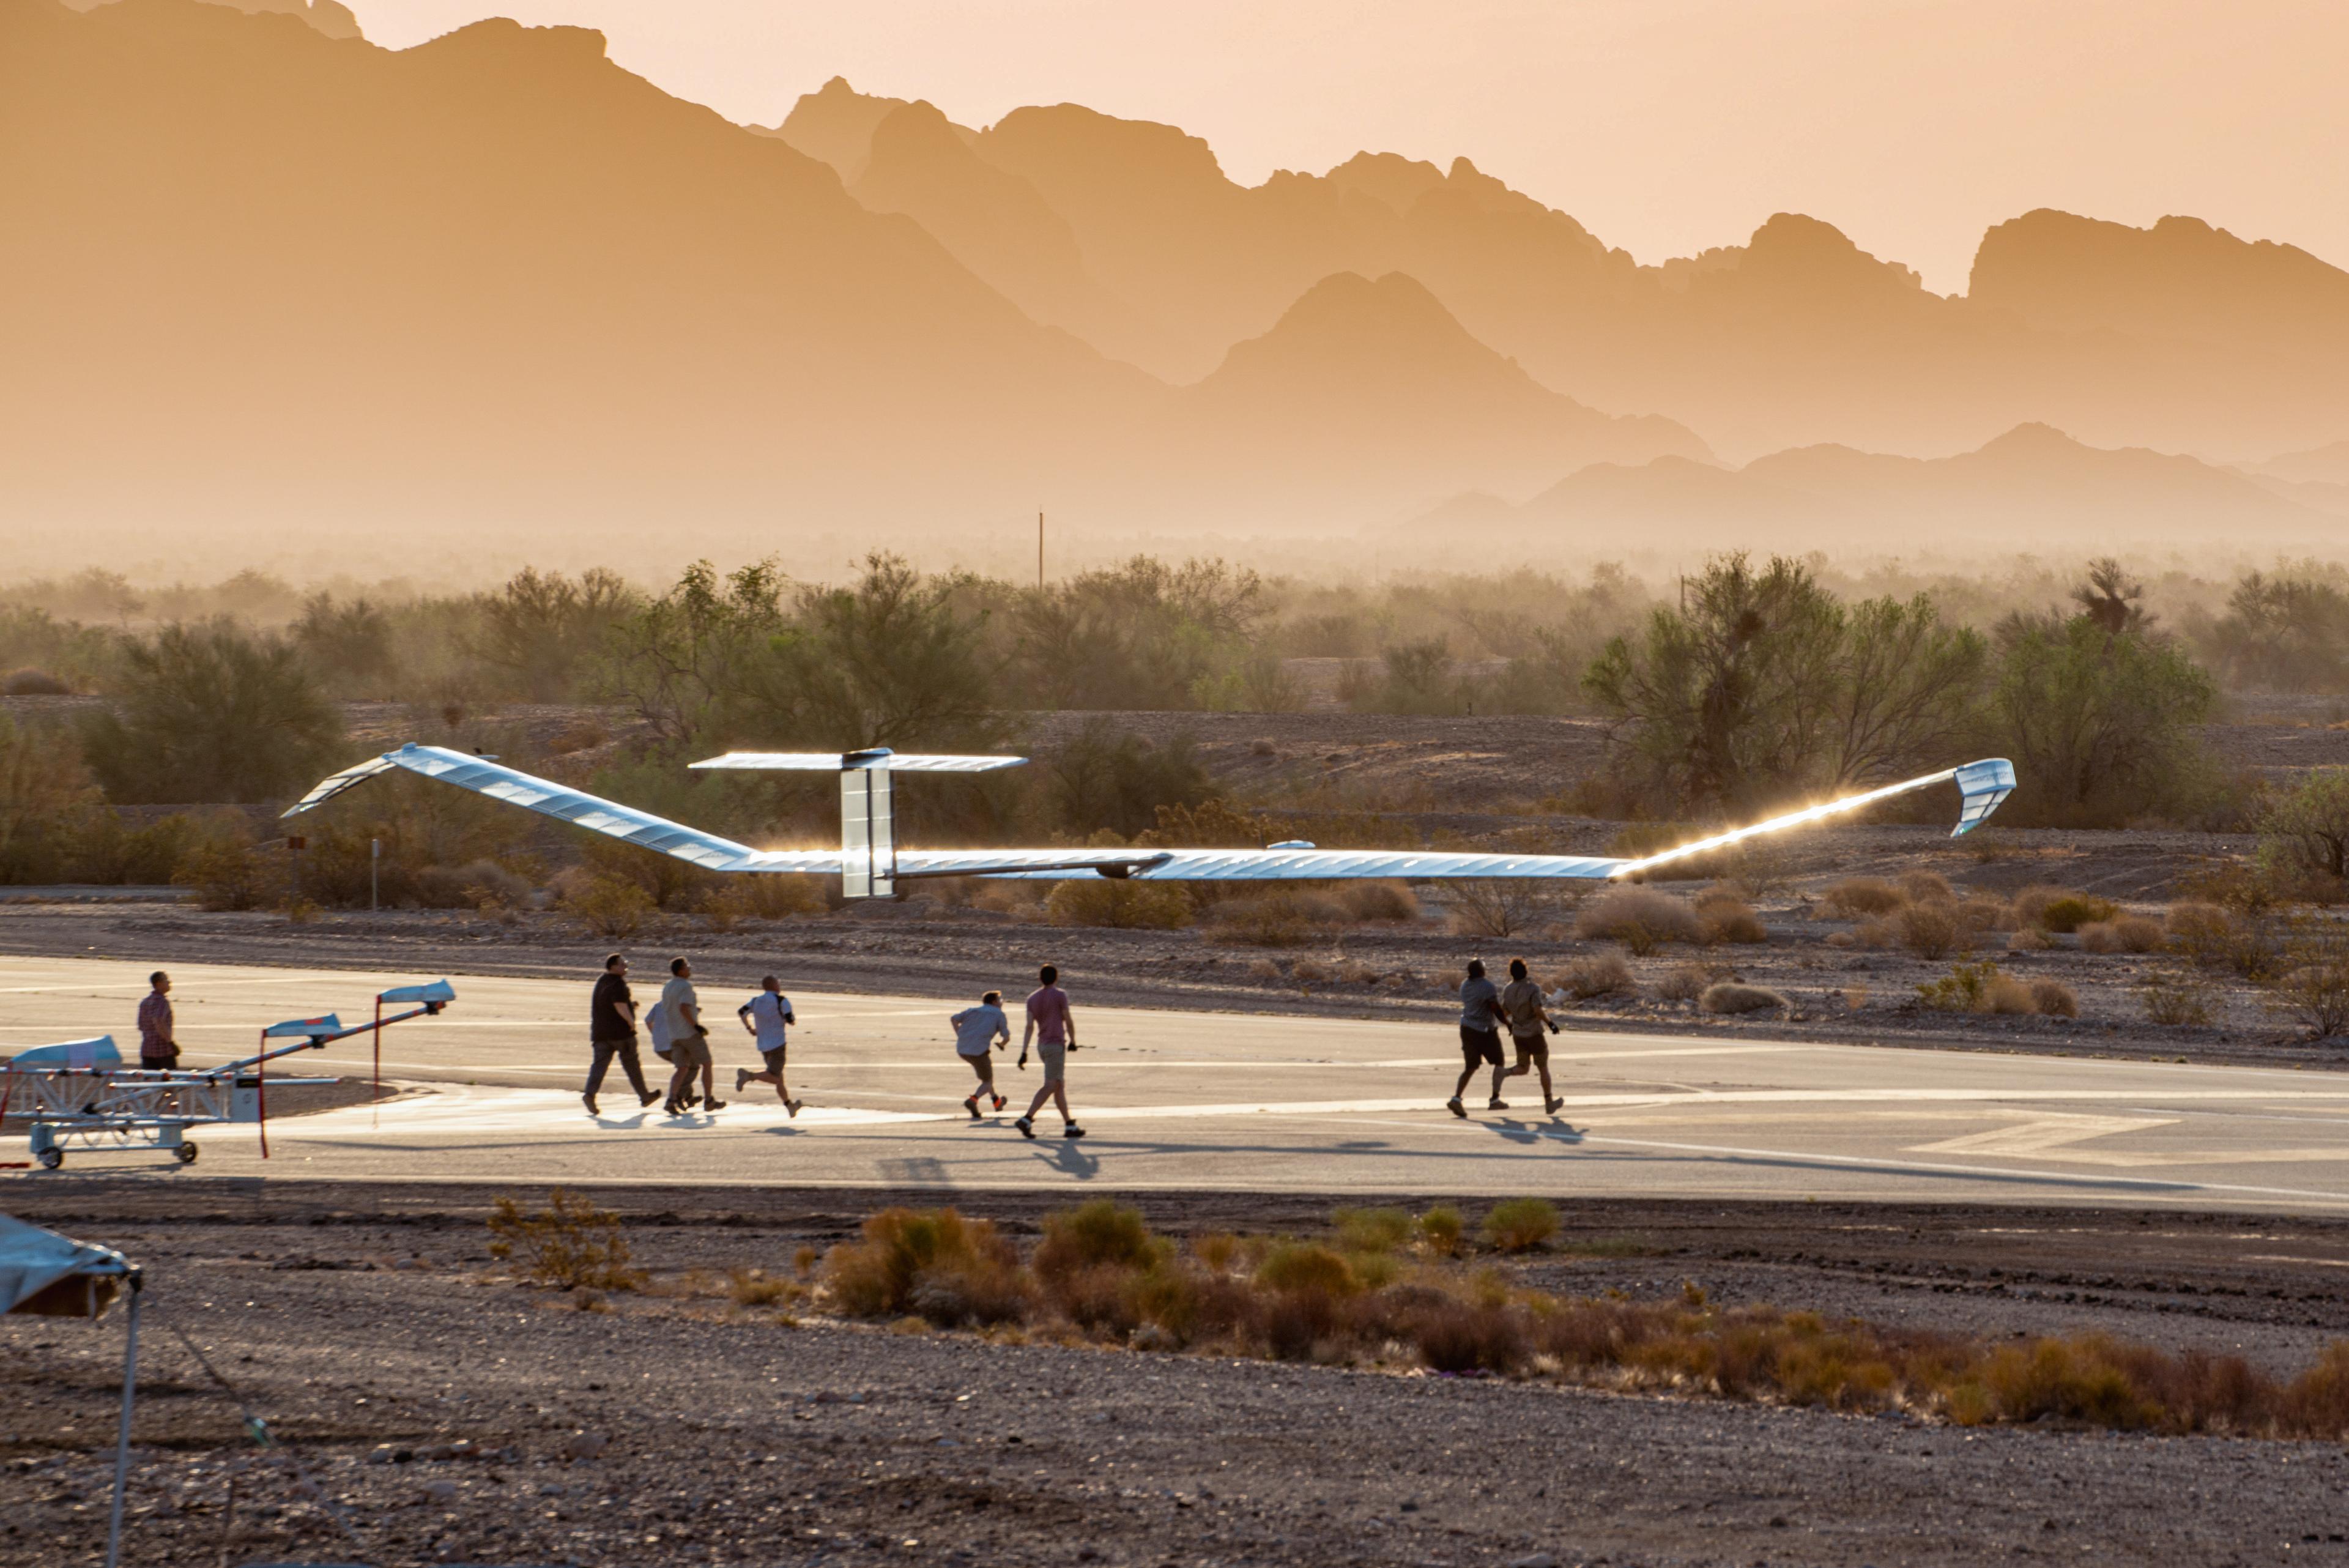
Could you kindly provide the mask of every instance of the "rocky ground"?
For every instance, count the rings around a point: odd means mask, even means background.
[[[751,1210],[701,1190],[610,1189],[654,1287],[581,1312],[574,1298],[517,1284],[487,1257],[484,1192],[408,1188],[385,1195],[278,1182],[139,1184],[96,1177],[48,1180],[17,1207],[26,1218],[123,1247],[150,1272],[127,1563],[974,1563],[1268,1564],[2232,1563],[2349,1560],[2344,1524],[2349,1459],[2337,1446],[1949,1426],[1671,1397],[884,1330],[730,1303],[721,1274],[738,1264],[791,1272],[793,1256],[854,1230],[839,1194],[765,1193]],[[2349,1322],[2336,1283],[2349,1234],[2342,1221],[1875,1206],[1577,1205],[1557,1251],[1524,1267],[1547,1288],[1657,1295],[1692,1280],[1716,1294],[1989,1334],[2085,1329],[2240,1352],[2286,1370]],[[0,1320],[0,1563],[96,1563],[102,1548],[121,1336],[109,1321]],[[1139,1200],[1162,1229],[1312,1230],[1325,1218],[1313,1199],[1154,1193]],[[1032,1235],[1040,1199],[990,1193],[965,1205]],[[282,1446],[257,1450],[239,1432],[245,1411],[264,1417]],[[234,1390],[224,1394],[177,1336],[183,1332]]]

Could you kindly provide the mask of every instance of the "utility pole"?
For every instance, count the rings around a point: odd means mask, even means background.
[[[1037,541],[1037,564],[1038,567],[1037,585],[1040,595],[1044,587],[1045,572],[1045,514],[1040,510],[1038,516]]]
[[[378,884],[379,880],[379,865],[381,855],[381,841],[379,836],[370,838],[370,913],[379,911]]]

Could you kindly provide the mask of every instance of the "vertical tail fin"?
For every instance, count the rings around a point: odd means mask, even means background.
[[[895,857],[892,773],[887,767],[847,767],[841,774],[842,848],[843,894],[849,898],[893,897],[895,893]]]

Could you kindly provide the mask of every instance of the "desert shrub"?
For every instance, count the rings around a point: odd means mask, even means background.
[[[492,1234],[491,1255],[502,1261],[519,1258],[529,1279],[563,1289],[633,1290],[644,1283],[644,1274],[632,1267],[620,1216],[571,1197],[564,1189],[554,1189],[543,1210],[526,1211],[511,1197],[499,1198],[487,1222]]]
[[[2033,926],[2023,926],[2009,934],[2005,946],[2010,952],[2030,952],[2049,950],[2054,945],[2045,932]]]
[[[1909,902],[1952,901],[1955,897],[1948,881],[1939,874],[1928,870],[1915,869],[1903,874],[1899,879],[1899,888],[1902,897]]]
[[[1740,1014],[1773,1009],[1785,1009],[1790,1005],[1785,995],[1769,988],[1734,981],[1721,981],[1707,986],[1699,997],[1699,1006],[1703,1012],[1719,1014]]]
[[[2110,921],[2119,913],[2118,906],[2110,900],[2084,894],[2073,894],[2051,900],[2041,909],[2038,923],[2051,933],[2070,934],[2089,923]]]
[[[1195,740],[1186,731],[1157,745],[1103,717],[1090,718],[1047,763],[1044,781],[1057,823],[1070,830],[1081,834],[1107,828],[1129,836],[1155,826],[1161,806],[1197,806],[1213,794],[1212,782],[1197,759]]]
[[[1497,1202],[1485,1215],[1482,1231],[1488,1243],[1503,1252],[1529,1251],[1542,1247],[1557,1233],[1559,1217],[1554,1205],[1540,1198],[1517,1198]]]
[[[2076,1018],[2079,1014],[2077,996],[2071,987],[2053,979],[2038,978],[2029,982],[2029,991],[2033,1011],[2042,1015]]]
[[[1868,916],[1881,916],[1892,913],[1907,902],[1899,889],[1883,879],[1869,877],[1847,877],[1829,886],[1821,897],[1820,907],[1822,912],[1834,918],[1854,919]]]
[[[771,1305],[790,1299],[805,1288],[795,1282],[773,1277],[756,1268],[736,1267],[729,1271],[727,1294],[734,1304],[747,1308]]]
[[[1207,940],[1222,945],[1271,947],[1299,947],[1343,921],[1345,909],[1328,896],[1299,888],[1279,888],[1255,896],[1223,899],[1209,907]]]
[[[1992,976],[1983,990],[1979,1010],[1986,1013],[2013,1016],[2029,1016],[2038,1012],[2037,987],[2020,979],[2002,972]],[[2058,982],[2048,981],[2040,983],[2057,987]]]
[[[1090,876],[1056,882],[1045,902],[1046,918],[1054,925],[1135,929],[1175,929],[1191,923],[1192,905],[1188,893],[1178,884]]]
[[[1522,1315],[1509,1307],[1448,1300],[1439,1304],[1429,1304],[1412,1315],[1411,1337],[1424,1364],[1433,1371],[1456,1374],[1480,1370],[1504,1376],[1517,1370],[1528,1357],[1528,1346]]]
[[[2078,928],[2080,945],[2085,951],[2100,954],[2129,953],[2141,954],[2157,950],[2162,944],[2164,934],[2161,923],[2141,916],[2123,915],[2112,919],[2091,921]]]
[[[1703,930],[1694,909],[1681,899],[1654,888],[1635,886],[1613,888],[1582,910],[1576,922],[1576,932],[1582,938],[1618,940],[1636,954],[1645,955],[1664,943],[1675,941],[1693,943],[1702,940]]]
[[[1708,902],[1701,900],[1698,910],[1703,940],[1710,944],[1759,944],[1768,941],[1768,933],[1761,919],[1750,907],[1733,898],[1716,898]]]
[[[1255,1282],[1268,1290],[1283,1293],[1312,1293],[1338,1297],[1350,1294],[1359,1287],[1354,1272],[1345,1257],[1327,1246],[1309,1242],[1284,1241],[1271,1247],[1255,1272]]]
[[[14,697],[70,694],[71,686],[57,676],[42,670],[26,667],[12,670],[0,679],[0,695]]]
[[[2057,900],[2075,897],[2072,890],[2051,885],[2033,884],[2015,893],[2010,901],[2013,915],[2019,925],[2044,929],[2044,915],[2047,908]]]
[[[2203,971],[2231,974],[2256,982],[2274,977],[2283,964],[2285,946],[2282,924],[2271,914],[2258,909],[2235,910],[2213,903],[2192,901],[2172,905],[2166,921],[2172,945]]]
[[[2212,1023],[2215,997],[2213,988],[2193,971],[2161,971],[2148,977],[2137,990],[2147,1021],[2159,1026],[2201,1026]]]
[[[572,880],[563,897],[563,909],[596,935],[617,940],[636,936],[656,907],[653,898],[637,882],[592,872]]]
[[[1912,954],[1928,961],[1939,961],[1967,946],[1970,934],[1959,916],[1955,905],[1944,900],[1907,905],[1891,917],[1891,927],[1902,948]]]
[[[1341,1208],[1332,1213],[1332,1223],[1340,1243],[1348,1251],[1361,1253],[1387,1253],[1403,1247],[1410,1241],[1414,1229],[1413,1218],[1405,1210],[1392,1208]]]
[[[340,713],[319,688],[306,662],[292,644],[221,621],[200,626],[173,625],[121,645],[119,707],[84,717],[83,753],[112,800],[120,803],[167,801],[253,802],[280,797],[307,785],[326,771],[344,735]]]
[[[1258,1305],[1258,1319],[1268,1350],[1274,1358],[1288,1361],[1308,1360],[1339,1328],[1341,1318],[1341,1299],[1326,1289],[1309,1288],[1278,1292]]]
[[[2330,1039],[2349,1031],[2349,924],[2319,916],[2297,920],[2285,942],[2278,974],[2266,983],[2271,1009],[2303,1025],[2313,1038]]]
[[[2290,880],[2325,879],[2336,885],[2349,876],[2349,768],[2333,767],[2312,770],[2295,786],[2273,798],[2258,822],[2261,866]]]
[[[1871,919],[1858,923],[1850,933],[1836,933],[1840,936],[1848,936],[1852,942],[1857,945],[1878,950],[1891,946],[1897,938],[1894,928],[1884,920]]]
[[[1355,920],[1376,922],[1403,922],[1418,919],[1421,909],[1406,883],[1390,879],[1369,879],[1344,883],[1334,895]]]
[[[1979,934],[2013,929],[2014,922],[2011,908],[2004,900],[1975,895],[1955,905],[1955,913],[1964,930],[1971,934]]]
[[[1711,972],[1702,965],[1692,963],[1674,965],[1656,983],[1656,994],[1661,1001],[1681,1002],[1694,1002],[1713,980]]]
[[[952,1208],[921,1211],[895,1206],[866,1220],[860,1241],[835,1245],[823,1258],[824,1280],[834,1303],[851,1316],[875,1318],[915,1314],[944,1327],[969,1321],[1009,1321],[1022,1297],[1014,1250],[988,1221],[967,1220]]]
[[[1619,953],[1605,951],[1578,957],[1566,964],[1560,972],[1560,986],[1577,1001],[1630,991],[1634,983],[1630,966]]]
[[[1421,1214],[1417,1222],[1422,1240],[1429,1251],[1440,1256],[1451,1256],[1458,1253],[1464,1231],[1462,1217],[1456,1208],[1450,1205],[1436,1205]]]
[[[1030,1262],[1039,1276],[1050,1282],[1084,1270],[1106,1266],[1133,1269],[1152,1267],[1170,1251],[1168,1245],[1152,1234],[1140,1210],[1108,1199],[1096,1199],[1075,1208],[1046,1216],[1043,1235]]]
[[[1448,890],[1451,926],[1455,934],[1499,938],[1523,934],[1559,917],[1567,896],[1555,882],[1534,878],[1480,878],[1457,882]]]
[[[1994,982],[2003,977],[1995,961],[1986,961],[1971,964],[1957,963],[1947,976],[1917,987],[1921,1005],[1935,1011],[1978,1012],[1989,1011],[1988,1000]]]
[[[242,822],[219,824],[191,848],[172,873],[172,883],[194,888],[201,907],[209,910],[248,910],[269,906],[282,895],[285,881],[280,866],[254,844]]]

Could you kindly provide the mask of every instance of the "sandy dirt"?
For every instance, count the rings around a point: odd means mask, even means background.
[[[762,1193],[755,1209],[700,1191],[607,1189],[656,1284],[598,1313],[507,1279],[486,1255],[483,1192],[410,1188],[386,1196],[283,1183],[154,1184],[92,1177],[44,1184],[26,1217],[124,1247],[150,1271],[145,1377],[127,1562],[235,1562],[1315,1564],[1704,1563],[2230,1563],[2349,1559],[2341,1506],[2349,1459],[2337,1446],[1988,1428],[1516,1384],[890,1332],[730,1306],[713,1278],[735,1264],[789,1272],[793,1252],[848,1235],[859,1213],[836,1194]],[[1598,1204],[1570,1207],[1561,1251],[1525,1267],[1532,1283],[1652,1296],[1692,1280],[1719,1294],[1991,1333],[2090,1327],[2291,1366],[2343,1322],[2336,1281],[2349,1225],[2320,1220],[1854,1206]],[[94,1563],[102,1542],[120,1327],[15,1318],[0,1324],[0,1563]],[[1313,1200],[1153,1193],[1141,1201],[1162,1228],[1313,1229],[1324,1216]],[[183,1330],[285,1444],[263,1453],[239,1438],[239,1412],[178,1342]],[[989,1194],[965,1205],[1032,1235],[1040,1199]]]

